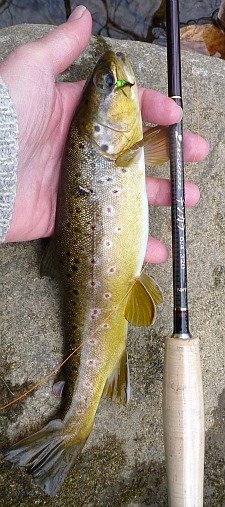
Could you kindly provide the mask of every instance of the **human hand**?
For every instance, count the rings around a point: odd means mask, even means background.
[[[86,47],[91,36],[92,22],[90,12],[80,5],[72,14],[67,22],[50,31],[46,36],[34,42],[19,47],[8,56],[0,65],[0,73],[7,86],[17,114],[19,133],[19,146],[16,196],[14,205],[12,221],[5,241],[21,241],[34,239],[51,235],[54,229],[54,225],[58,182],[61,160],[69,126],[80,97],[84,82],[72,83],[55,83],[55,77],[73,63]]]
[[[91,16],[87,10],[82,12],[80,8],[74,11],[67,22],[53,30],[40,40],[25,45],[15,50],[0,66],[0,73],[7,85],[16,109],[19,126],[19,157],[17,175],[17,188],[12,221],[5,241],[22,241],[49,236],[54,232],[55,213],[59,173],[63,151],[70,123],[82,92],[84,82],[72,83],[55,83],[55,76],[67,68],[85,48],[88,43],[91,32]],[[155,91],[140,89],[140,101],[143,119],[161,125],[167,125],[179,121],[181,112],[179,107],[170,99]],[[149,204],[170,205],[170,185],[169,181],[146,177]],[[208,145],[202,138],[188,132],[184,139],[184,158],[189,161],[200,161],[207,155]],[[167,257],[167,248],[156,239],[150,238],[146,254],[146,262],[164,262]],[[192,183],[186,183],[186,204],[191,207],[199,201],[199,188]]]

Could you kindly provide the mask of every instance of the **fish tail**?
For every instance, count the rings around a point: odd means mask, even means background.
[[[75,434],[72,438],[70,434],[66,434],[65,422],[57,419],[49,422],[44,428],[14,445],[11,449],[4,452],[5,459],[11,462],[17,464],[22,467],[26,467],[28,472],[33,476],[34,480],[41,489],[48,495],[54,497],[62,484],[69,471],[80,454],[91,430],[85,435],[80,436]]]

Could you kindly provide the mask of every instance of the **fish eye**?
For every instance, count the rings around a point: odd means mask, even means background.
[[[104,70],[100,69],[102,70],[99,70],[95,73],[93,78],[93,82],[97,90],[101,93],[109,93],[113,88],[115,84],[115,80],[113,75],[111,72]]]

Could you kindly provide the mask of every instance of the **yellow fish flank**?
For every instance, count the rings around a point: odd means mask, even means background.
[[[58,198],[55,235],[52,239],[42,266],[42,273],[58,277],[62,291],[66,352],[70,353],[81,345],[80,350],[68,362],[66,370],[66,381],[57,381],[53,389],[58,394],[62,391],[63,411],[60,418],[51,421],[43,429],[18,443],[5,453],[6,459],[26,467],[43,490],[51,496],[55,495],[84,445],[91,431],[100,400],[103,395],[125,404],[129,398],[129,371],[126,352],[127,322],[141,326],[150,326],[155,318],[155,307],[162,302],[161,292],[151,278],[141,272],[147,244],[148,232],[148,208],[145,184],[145,164],[163,163],[168,157],[167,136],[165,130],[158,127],[151,128],[143,135],[137,88],[134,75],[129,62],[123,54],[109,51],[98,62],[84,90],[82,98],[71,126],[65,151]]]

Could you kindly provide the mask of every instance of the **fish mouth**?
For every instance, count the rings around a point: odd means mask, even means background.
[[[115,78],[116,88],[120,88],[124,90],[128,85],[131,90],[135,83],[135,77],[131,66],[128,59],[124,53],[120,52],[107,51],[102,57],[99,62],[103,64],[113,72]],[[120,85],[118,87],[118,81]]]
[[[133,71],[129,62],[129,61],[124,53],[120,52],[116,52],[115,55],[115,59],[118,67],[122,66],[122,70],[123,72],[126,77],[127,84],[131,87],[132,86],[135,84],[135,79]]]

